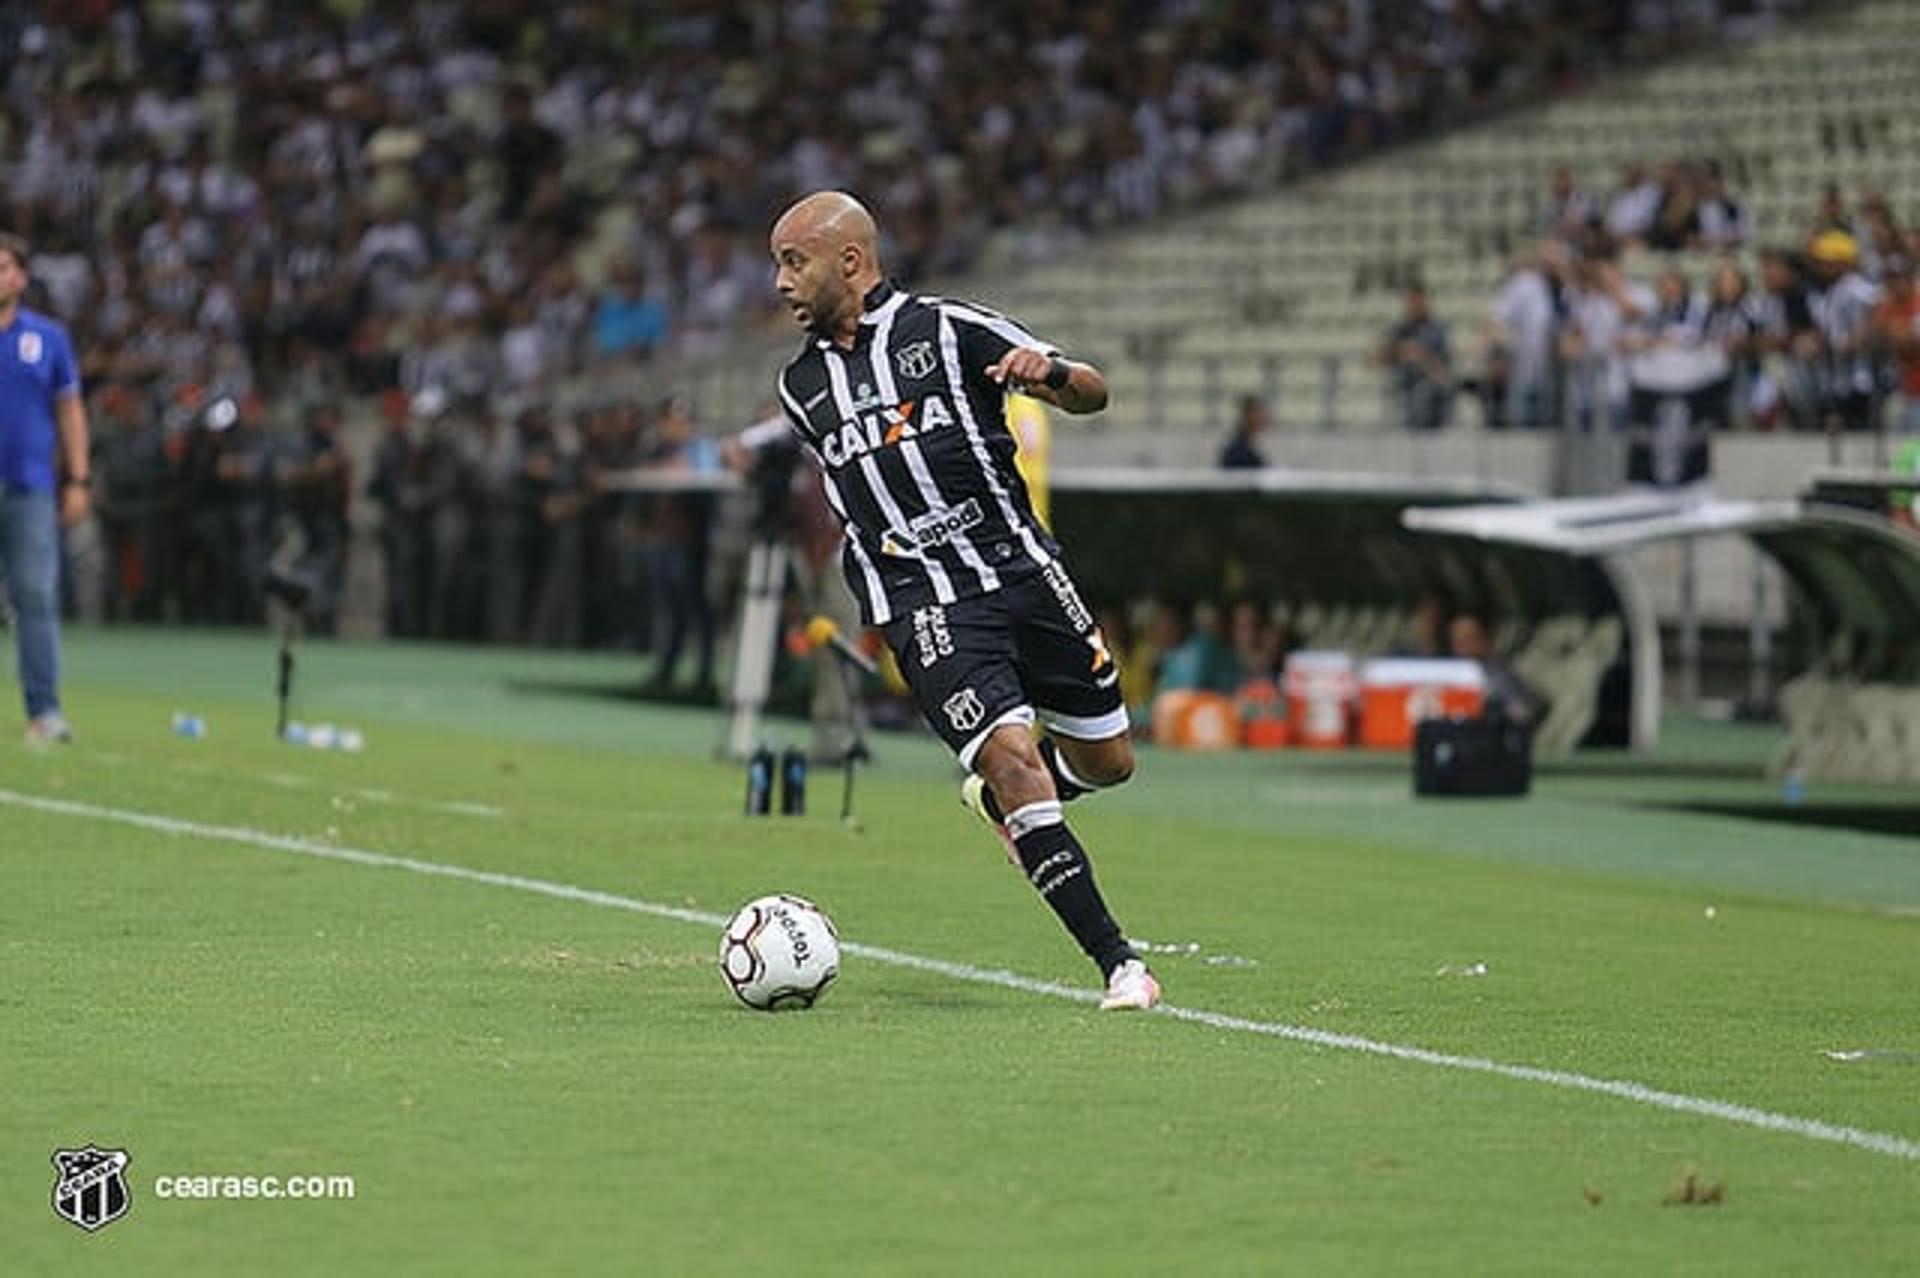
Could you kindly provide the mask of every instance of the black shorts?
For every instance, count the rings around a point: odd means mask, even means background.
[[[1119,688],[1119,669],[1093,618],[1063,567],[1056,562],[1043,570],[1007,583],[1000,590],[950,604],[921,606],[885,625],[883,632],[923,715],[967,768],[992,730],[1008,723],[1031,725],[1036,717],[1054,735],[1097,741],[1122,734],[1129,725]]]

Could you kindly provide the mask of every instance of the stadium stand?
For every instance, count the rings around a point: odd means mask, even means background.
[[[1548,223],[1549,177],[1567,165],[1588,191],[1608,192],[1619,169],[1683,158],[1717,163],[1751,219],[1751,244],[1802,244],[1825,184],[1880,193],[1906,218],[1915,214],[1920,184],[1906,158],[1915,128],[1913,64],[1920,51],[1920,9],[1897,2],[1857,5],[1759,40],[1616,77],[1539,108],[1394,151],[1280,191],[1144,231],[1119,234],[1064,263],[994,280],[993,294],[1039,327],[1103,360],[1113,380],[1117,427],[1221,431],[1234,393],[1263,390],[1281,422],[1302,427],[1372,425],[1399,420],[1389,379],[1370,357],[1383,332],[1399,318],[1399,285],[1423,282],[1467,372],[1475,341],[1511,257],[1528,250]],[[1718,254],[1692,246],[1670,256],[1637,249],[1627,259],[1628,274],[1647,282],[1669,260],[1703,288]]]
[[[225,478],[266,456],[269,489],[302,474],[304,539],[342,573],[376,547],[362,518],[346,552],[334,450],[353,452],[353,487],[386,507],[387,559],[408,561],[421,597],[375,610],[393,632],[630,644],[646,576],[619,568],[672,532],[608,479],[637,467],[683,464],[654,435],[671,393],[692,391],[708,430],[752,420],[792,333],[767,311],[761,225],[793,188],[835,182],[868,192],[886,213],[900,270],[986,294],[1106,366],[1116,397],[1104,433],[1218,434],[1241,395],[1262,395],[1284,429],[1398,424],[1397,374],[1377,354],[1417,282],[1449,336],[1449,375],[1481,376],[1480,331],[1510,261],[1581,212],[1614,219],[1614,174],[1644,168],[1703,208],[1674,255],[1629,251],[1632,280],[1676,262],[1697,288],[1725,245],[1802,244],[1819,219],[1843,221],[1873,272],[1903,246],[1885,243],[1920,197],[1909,150],[1920,13],[1890,0],[1847,5],[1715,0],[1681,6],[1555,4],[1455,9],[1379,0],[1347,6],[1035,5],[986,39],[968,39],[961,5],[866,11],[866,47],[849,49],[818,2],[647,18],[592,4],[547,15],[529,5],[72,5],[0,16],[7,220],[36,239],[42,301],[75,321],[102,424],[115,424],[104,513],[122,518],[109,584],[136,597],[119,615],[245,619],[260,566],[225,564],[217,549],[264,542],[261,492]],[[1363,652],[1406,623],[1378,602],[1328,606],[1319,630]],[[850,97],[844,121],[817,120],[803,105],[876,51],[892,70]],[[188,501],[200,517],[186,547],[139,539]],[[330,408],[372,401],[387,414],[378,447],[350,408],[344,431]],[[181,609],[153,586],[169,570],[209,596]],[[547,567],[588,556],[598,596]],[[209,441],[215,410],[236,429]]]
[[[1386,317],[1377,290],[1417,263],[1454,307],[1487,282],[1501,242],[1524,223],[1547,157],[1600,157],[1611,136],[1582,123],[1619,94],[1568,103],[1569,122],[1484,129],[1218,215],[1158,221],[1640,60],[1810,5],[1714,0],[1682,6],[1557,3],[1450,10],[1403,0],[1340,6],[1026,5],[976,39],[959,4],[869,11],[862,44],[836,38],[827,4],[701,9],[655,19],[602,6],[491,5],[474,14],[452,5],[59,6],[2,18],[9,222],[42,243],[41,274],[58,309],[78,320],[91,372],[151,385],[165,403],[263,388],[279,406],[349,390],[545,394],[573,373],[622,389],[650,357],[655,391],[696,391],[715,419],[744,420],[759,383],[747,377],[733,334],[766,312],[760,224],[791,190],[838,183],[886,208],[894,265],[911,278],[948,277],[967,267],[1032,278],[1009,295],[1116,367],[1124,402],[1156,426],[1210,420],[1227,383],[1267,386],[1285,421],[1366,417],[1379,385],[1362,358]],[[892,69],[830,117],[805,110],[822,85],[859,82],[853,63],[872,54]],[[1844,53],[1844,32],[1805,36],[1811,66]],[[1675,139],[1650,119],[1641,155],[1667,155]],[[1152,220],[1155,232],[1114,238],[1114,229]]]
[[[1625,7],[1557,3],[1453,13],[1402,0],[1350,6],[1026,5],[981,28],[956,4],[865,10],[850,42],[829,4],[689,8],[666,15],[611,6],[458,5],[71,5],[11,8],[1,21],[11,222],[47,242],[46,280],[84,330],[96,371],[128,366],[171,383],[277,381],[308,362],[375,390],[396,371],[412,391],[430,377],[469,391],[537,388],[559,371],[668,346],[693,354],[723,346],[739,322],[765,310],[760,238],[765,215],[795,189],[846,184],[886,208],[895,267],[914,277],[963,268],[1009,234],[1030,252],[1339,157],[1619,55],[1642,22]],[[861,84],[834,113],[808,105],[845,84]],[[1707,4],[1688,28],[1702,36],[1720,6]],[[177,321],[153,342],[136,341],[160,318]]]

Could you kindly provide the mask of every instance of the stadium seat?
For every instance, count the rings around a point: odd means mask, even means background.
[[[1119,388],[1108,418],[1122,428],[1208,432],[1221,424],[1207,397],[1266,390],[1271,360],[1283,367],[1278,416],[1290,427],[1374,428],[1393,419],[1393,402],[1370,358],[1380,334],[1398,314],[1396,287],[1354,284],[1379,260],[1415,261],[1438,313],[1452,325],[1456,360],[1471,368],[1478,325],[1511,251],[1527,243],[1548,172],[1567,163],[1590,191],[1605,192],[1629,158],[1653,164],[1677,155],[1735,155],[1750,174],[1738,188],[1758,229],[1771,238],[1795,233],[1826,181],[1878,186],[1908,205],[1920,191],[1920,173],[1900,162],[1914,138],[1920,79],[1912,75],[1920,6],[1875,0],[1748,44],[1660,65],[1642,74],[1599,83],[1578,98],[1549,102],[1224,207],[1171,218],[1051,266],[992,275],[967,283],[1062,343],[1100,354]],[[1888,119],[1887,139],[1868,128],[1865,153],[1844,144],[1829,155],[1819,147],[1820,115]],[[1145,393],[1153,358],[1124,334],[1170,331],[1174,345],[1154,396]],[[1246,319],[1250,293],[1280,294],[1286,304],[1254,324]],[[1687,253],[1671,259],[1696,280],[1712,268],[1714,253]],[[1668,260],[1645,254],[1631,268],[1644,275]],[[1200,351],[1214,361],[1206,376],[1187,366]],[[1325,378],[1338,385],[1329,424]]]

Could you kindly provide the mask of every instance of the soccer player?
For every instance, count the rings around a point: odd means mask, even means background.
[[[1160,999],[1157,981],[1129,945],[1100,895],[1086,853],[1064,820],[1062,801],[1127,780],[1135,766],[1116,665],[1055,544],[1033,515],[1005,417],[1005,396],[1019,390],[1075,415],[1098,412],[1108,400],[1099,370],[1067,358],[1018,324],[978,305],[904,292],[884,279],[874,219],[858,201],[841,192],[817,192],[795,203],[770,233],[776,288],[809,338],[778,378],[779,395],[793,429],[820,461],[828,499],[845,531],[842,565],[867,622],[882,630],[925,717],[969,771],[962,798],[998,831],[1010,854],[1106,979],[1103,1010],[1148,1009]],[[1050,735],[1036,745],[1031,728],[1037,716]]]
[[[0,553],[15,618],[19,676],[28,720],[28,744],[43,745],[72,739],[59,702],[58,527],[76,524],[89,513],[88,426],[77,369],[68,334],[61,324],[20,304],[29,281],[27,243],[16,235],[0,234]]]

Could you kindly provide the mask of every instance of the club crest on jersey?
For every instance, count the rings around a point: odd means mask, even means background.
[[[940,395],[930,394],[919,400],[909,400],[879,411],[863,412],[825,434],[820,443],[820,453],[829,466],[837,469],[856,462],[862,457],[899,443],[951,425],[955,419]]]
[[[895,355],[896,368],[901,378],[916,379],[928,377],[938,365],[931,343],[927,341],[918,341],[901,348]]]
[[[20,333],[17,346],[18,357],[23,364],[38,364],[43,352],[43,340],[39,333],[31,331]]]

